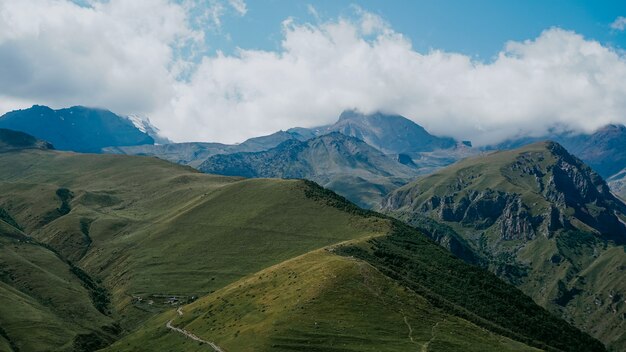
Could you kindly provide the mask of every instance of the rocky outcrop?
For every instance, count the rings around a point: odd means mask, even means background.
[[[430,198],[420,206],[421,213],[427,213],[439,220],[449,222],[458,222],[464,226],[479,230],[484,230],[496,224],[501,238],[505,240],[518,239],[530,239],[534,238],[544,218],[533,218],[528,208],[522,201],[519,195],[507,193],[490,189],[481,192],[473,191],[457,200],[452,196],[441,197],[435,196]]]
[[[501,240],[530,240],[539,235],[550,237],[556,230],[565,229],[592,231],[604,238],[620,243],[626,242],[626,229],[615,213],[626,214],[626,206],[611,193],[607,185],[600,176],[557,143],[545,142],[519,151],[503,152],[465,162],[458,166],[443,170],[394,192],[383,201],[383,209],[391,211],[403,210],[416,212],[441,221],[458,223],[468,229],[483,231],[489,229],[496,232]]]
[[[520,239],[529,240],[534,238],[536,234],[537,220],[533,219],[528,208],[523,203],[519,197],[514,197],[514,199],[506,204],[498,222],[499,237],[505,240]]]

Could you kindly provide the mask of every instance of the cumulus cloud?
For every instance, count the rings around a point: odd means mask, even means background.
[[[202,33],[195,30],[184,6],[162,1],[156,9],[141,8],[143,1],[123,2],[119,0],[83,8],[58,0],[15,2],[0,1],[0,97],[12,103],[0,103],[0,109],[27,101],[57,105],[79,104],[104,106],[121,113],[137,112],[148,114],[167,136],[178,141],[207,141],[238,142],[250,137],[296,126],[310,127],[334,122],[343,109],[356,108],[364,112],[382,111],[403,114],[437,134],[472,140],[478,145],[496,142],[517,135],[540,135],[549,129],[570,129],[587,132],[608,123],[626,121],[626,58],[617,51],[573,32],[557,28],[548,29],[532,40],[505,43],[503,49],[490,62],[478,61],[462,54],[437,50],[423,53],[414,50],[409,39],[397,32],[382,18],[356,7],[354,18],[342,18],[310,24],[286,20],[283,25],[281,47],[275,51],[239,49],[235,54],[217,53],[192,63],[178,58],[173,47],[201,40]],[[191,67],[186,80],[176,79],[180,67]]]
[[[148,0],[92,2],[87,6],[79,6],[68,1],[46,0],[12,1],[0,0],[0,94],[9,100],[28,101],[56,106],[78,104],[108,107],[123,111],[147,111],[173,95],[173,68],[176,64],[173,47],[191,41],[201,40],[203,33],[190,29],[185,11],[182,7],[163,0]]]
[[[242,50],[235,56],[220,55],[204,58],[190,82],[179,85],[168,116],[182,117],[193,126],[206,126],[197,130],[194,139],[237,141],[256,134],[265,133],[298,125],[311,126],[333,122],[343,109],[356,108],[366,112],[379,110],[400,113],[423,125],[434,133],[472,140],[479,144],[491,143],[517,135],[540,135],[549,129],[567,128],[582,131],[590,131],[608,122],[626,122],[626,60],[615,51],[573,32],[555,28],[547,30],[534,40],[508,43],[492,62],[475,61],[464,55],[434,50],[427,53],[416,52],[408,39],[392,30],[388,23],[364,11],[357,21],[342,19],[317,25],[285,23],[281,50],[277,52]],[[166,129],[176,138],[188,138],[188,127],[173,121]]]
[[[618,16],[615,21],[611,23],[610,27],[615,30],[620,31],[624,31],[626,28],[626,17],[620,16]]]

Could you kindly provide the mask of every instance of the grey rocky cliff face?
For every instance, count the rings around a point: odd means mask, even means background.
[[[520,239],[530,240],[535,238],[537,224],[546,220],[541,219],[533,219],[528,208],[523,203],[519,197],[515,197],[507,203],[498,222],[499,237],[505,240]]]
[[[539,235],[549,237],[559,229],[576,229],[581,223],[603,238],[613,240],[619,243],[626,242],[626,229],[614,212],[625,213],[625,205],[612,195],[608,187],[599,175],[556,143],[547,143],[548,151],[536,151],[521,153],[511,162],[499,169],[501,176],[509,183],[531,192],[538,201],[529,201],[527,196],[500,189],[469,189],[484,176],[468,168],[457,171],[450,182],[436,193],[424,200],[423,194],[430,190],[420,189],[420,183],[398,190],[386,198],[382,204],[383,209],[413,211],[441,221],[458,223],[469,229],[482,230],[494,227],[502,240],[530,240]],[[572,218],[578,221],[572,224]]]
[[[542,217],[536,218],[532,217],[528,208],[522,201],[519,195],[488,189],[481,192],[473,191],[455,202],[453,195],[442,198],[435,196],[424,202],[420,208],[421,213],[429,213],[439,220],[449,222],[458,222],[465,226],[479,230],[484,230],[496,224],[500,236],[503,240],[522,239],[533,239],[544,221]]]
[[[543,195],[563,212],[566,207],[573,209],[575,217],[601,234],[606,238],[621,242],[625,240],[626,229],[615,214],[615,209],[624,212],[624,205],[621,201],[614,197],[607,185],[598,174],[585,165],[578,159],[566,153],[565,155],[559,154],[559,160],[550,170],[552,174]]]

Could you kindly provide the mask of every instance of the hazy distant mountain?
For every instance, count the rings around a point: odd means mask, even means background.
[[[602,176],[607,178],[617,173],[626,167],[626,126],[617,124],[610,124],[599,129],[591,134],[569,133],[554,133],[539,137],[524,137],[511,139],[488,148],[499,150],[516,148],[521,146],[539,141],[548,140],[552,140],[558,142],[570,152],[582,160]]]
[[[295,139],[302,141],[310,139],[296,132],[279,131],[269,135],[251,138],[238,145],[235,145],[233,149],[239,152],[251,152],[267,150],[273,148],[286,141]]]
[[[420,168],[422,173],[431,171],[478,152],[466,144],[458,143],[451,138],[437,137],[430,134],[423,128],[407,118],[397,115],[387,115],[380,113],[366,115],[353,111],[344,111],[335,124],[310,128],[292,128],[286,131],[281,131],[265,136],[251,138],[240,144],[234,145],[229,145],[218,143],[204,143],[200,142],[163,145],[128,146],[109,148],[105,148],[103,152],[132,155],[150,155],[174,162],[196,167],[212,155],[262,151],[270,149],[287,140],[294,139],[303,141],[333,132],[338,132],[361,140],[386,154],[411,165]]]
[[[621,198],[621,199],[626,201],[626,169],[624,169],[607,179],[607,182],[613,193]]]
[[[620,351],[626,346],[622,317],[626,315],[626,306],[621,301],[626,289],[624,274],[626,259],[626,226],[626,205],[611,194],[607,185],[599,175],[555,142],[540,142],[514,150],[497,152],[481,157],[469,158],[402,187],[393,192],[385,199],[383,209],[410,223],[421,225],[423,216],[442,222],[449,227],[433,239],[445,245],[450,241],[466,251],[471,248],[492,271],[504,279],[517,285],[537,302]]]
[[[421,174],[429,173],[467,157],[478,154],[481,150],[471,147],[470,141],[458,142],[451,138],[433,136],[421,126],[403,116],[390,114],[377,113],[366,115],[353,110],[343,111],[336,123],[329,125],[310,128],[292,128],[287,131],[297,133],[305,138],[311,138],[331,132],[337,132],[360,139],[379,150],[408,165],[419,168]]]
[[[580,135],[564,139],[563,144],[569,151],[584,161],[596,171],[604,177],[608,177],[626,168],[626,126],[622,125],[608,125],[589,135]]]
[[[333,132],[339,132],[346,135],[358,138],[387,154],[392,154],[422,152],[428,152],[440,149],[447,149],[454,148],[458,143],[451,138],[433,136],[422,127],[410,120],[400,115],[389,115],[378,112],[373,114],[365,115],[353,110],[348,110],[341,114],[338,121],[332,125],[306,129],[302,128],[297,128],[289,130],[304,135],[317,136]]]
[[[294,139],[303,140],[304,138],[297,133],[280,131],[270,135],[252,138],[247,140],[240,144],[228,145],[230,144],[197,142],[179,143],[175,143],[160,145],[147,145],[133,146],[111,147],[102,149],[106,153],[133,155],[153,156],[176,163],[197,167],[209,157],[218,154],[228,154],[240,152],[253,152],[267,150],[275,147],[286,140]]]
[[[212,156],[200,165],[199,169],[204,172],[217,174],[248,177],[299,178],[312,180],[333,190],[362,206],[374,207],[386,193],[410,180],[419,173],[416,169],[402,164],[359,139],[336,132],[328,134],[305,141],[290,139],[270,150],[250,153],[239,153]]]
[[[103,147],[114,146],[154,144],[154,139],[144,130],[138,129],[130,119],[117,115],[107,110],[90,108],[79,106],[58,110],[54,110],[44,106],[36,105],[28,109],[13,111],[0,117],[0,127],[25,132],[35,137],[51,142],[58,150],[68,150],[80,152],[99,152]]]
[[[229,153],[231,145],[216,143],[189,142],[187,143],[176,143],[157,145],[122,146],[116,147],[107,147],[102,149],[103,153],[146,156],[152,156],[175,163],[196,167],[209,157],[216,154]]]

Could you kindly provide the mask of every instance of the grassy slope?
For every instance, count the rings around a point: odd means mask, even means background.
[[[620,299],[626,296],[626,280],[621,280],[626,270],[626,250],[624,246],[615,246],[594,236],[577,231],[561,231],[550,239],[541,235],[529,242],[516,240],[503,241],[490,229],[477,230],[470,226],[464,226],[457,222],[444,222],[465,238],[472,247],[492,264],[491,268],[503,278],[515,284],[538,303],[601,340],[616,350],[626,349],[626,321],[622,318],[626,311],[626,305]],[[526,152],[544,153],[544,157],[539,164],[540,169],[555,162],[552,155],[545,153],[544,144],[538,143],[516,150],[496,152],[485,158],[469,158],[432,175],[427,176],[401,188],[396,192],[405,192],[413,198],[411,205],[397,210],[394,215],[408,220],[418,206],[435,195],[453,194],[456,202],[470,191],[481,191],[488,188],[521,195],[522,201],[531,205],[532,216],[545,213],[550,205],[541,195],[533,176],[523,176],[508,174],[508,166],[520,154]],[[544,185],[550,175],[545,175]],[[518,268],[511,274],[512,267]],[[578,223],[583,229],[585,224]]]
[[[384,233],[386,226],[383,221],[350,216],[338,210],[307,198],[304,192],[308,186],[301,181],[246,180],[201,174],[194,170],[151,158],[84,154],[29,152],[0,154],[0,162],[14,166],[0,170],[0,203],[29,234],[52,245],[95,277],[101,278],[112,293],[114,306],[120,312],[122,320],[131,326],[153,313],[131,308],[131,295],[169,294],[204,295],[253,272],[323,246],[352,238]],[[42,219],[50,217],[62,203],[55,191],[62,187],[72,191],[71,212],[48,223],[42,223]],[[88,241],[81,228],[81,222],[88,222]]]
[[[5,343],[9,347],[2,348],[0,342],[0,350],[6,351],[17,350],[24,351],[71,350],[75,348],[74,343],[77,334],[88,335],[96,347],[100,339],[111,340],[112,319],[97,311],[93,305],[88,291],[77,277],[71,273],[70,267],[53,252],[29,240],[19,231],[0,220],[0,303],[0,325]]]
[[[520,149],[512,151],[502,151],[489,154],[488,159],[481,157],[471,157],[458,162],[436,173],[422,177],[400,188],[397,192],[411,190],[415,196],[414,204],[420,204],[436,195],[454,193],[457,200],[469,192],[475,190],[480,191],[488,188],[501,190],[506,192],[520,194],[526,203],[537,203],[533,209],[537,215],[549,208],[549,203],[542,197],[536,194],[537,191],[534,180],[531,176],[524,178],[509,179],[500,175],[500,170],[507,165],[520,154]],[[536,152],[542,152],[546,149],[539,145],[530,145],[523,151]],[[547,157],[539,166],[542,167],[555,161]]]
[[[340,247],[339,253],[359,258],[368,262],[379,270],[403,285],[426,297],[438,307],[498,333],[541,348],[574,351],[582,349],[588,351],[604,351],[602,344],[588,336],[581,336],[578,330],[568,325],[563,325],[560,320],[535,304],[528,296],[499,280],[494,280],[494,276],[475,266],[468,265],[439,247],[432,248],[432,243],[422,236],[416,236],[416,231],[408,226],[396,221],[390,235],[347,246]]]
[[[175,326],[183,328],[206,340],[213,341],[226,351],[394,351],[427,349],[431,351],[529,351],[536,350],[518,342],[499,336],[457,317],[445,313],[414,292],[399,285],[363,261],[335,255],[325,251],[316,251],[269,268],[239,281],[184,307],[182,318],[172,311],[151,321],[147,328],[129,336],[110,347],[110,351],[147,351],[151,350],[174,351],[183,343],[187,351],[205,351],[210,349],[165,328],[166,322],[172,319]]]
[[[362,239],[387,234],[391,229],[390,221],[358,209],[331,193],[303,181],[268,180],[264,179],[246,180],[200,174],[194,170],[151,158],[104,155],[86,155],[52,152],[27,151],[0,155],[0,162],[13,167],[0,169],[0,207],[6,210],[25,232],[53,246],[94,277],[102,279],[104,285],[111,293],[113,317],[120,320],[127,329],[144,325],[145,320],[169,308],[155,298],[153,305],[134,302],[132,296],[141,296],[146,303],[153,294],[171,294],[205,296],[253,273],[318,248],[356,238]],[[429,255],[448,255],[428,241]],[[577,338],[586,339],[581,336],[564,336],[578,346]],[[371,317],[378,320],[383,313],[379,312]],[[462,282],[454,281],[450,285],[459,286]],[[460,273],[466,267],[455,267]],[[466,339],[478,339],[476,334]]]

